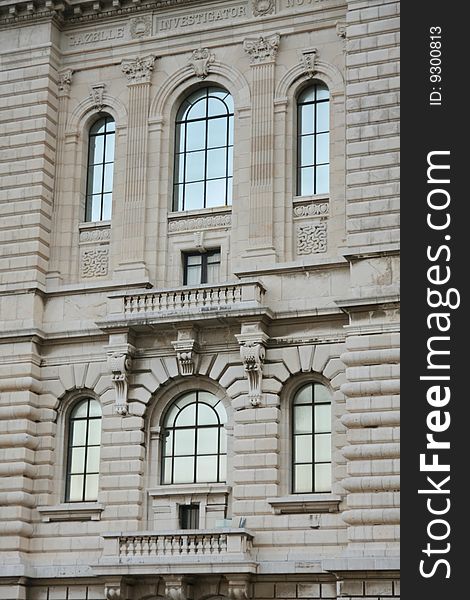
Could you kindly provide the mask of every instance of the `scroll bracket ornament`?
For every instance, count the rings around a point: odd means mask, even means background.
[[[193,51],[189,59],[189,64],[193,67],[195,74],[199,79],[204,80],[208,76],[211,64],[215,62],[215,55],[207,48],[201,48]]]
[[[309,48],[302,51],[302,62],[304,69],[305,73],[308,77],[313,78],[317,74],[317,70],[316,65],[318,56],[318,52],[316,48]]]
[[[197,361],[200,348],[197,339],[197,330],[193,327],[180,329],[178,331],[178,338],[172,344],[175,350],[180,373],[183,376],[193,375],[196,371]]]
[[[242,576],[237,577],[232,575],[228,580],[227,597],[231,600],[248,600],[251,598],[249,578]]]
[[[93,85],[92,84],[90,94],[94,107],[99,111],[103,110],[104,105],[104,95],[106,86],[105,83],[100,82]]]
[[[132,364],[132,359],[134,347],[129,344],[120,347],[108,348],[108,367],[112,375],[112,379],[115,389],[115,409],[118,415],[125,416],[128,412],[128,395],[129,377]]]
[[[187,581],[186,577],[182,576],[168,576],[164,578],[165,585],[164,598],[167,600],[192,600],[193,597],[191,584]]]
[[[235,336],[240,344],[240,354],[248,382],[248,395],[251,405],[255,407],[260,405],[262,398],[262,385],[263,367],[266,351],[265,347],[269,337],[261,328],[259,323],[243,323],[241,333]]]

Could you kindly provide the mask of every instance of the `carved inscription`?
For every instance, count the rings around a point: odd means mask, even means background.
[[[190,13],[185,15],[163,17],[158,20],[158,31],[163,32],[168,32],[183,29],[194,26],[200,26],[209,25],[217,23],[222,23],[223,21],[245,17],[247,16],[247,7],[245,3],[228,7],[215,8],[211,10]]]
[[[115,40],[124,38],[125,32],[124,26],[110,29],[72,34],[68,36],[68,43],[71,47],[88,45],[102,42]]]
[[[325,0],[284,0],[286,8],[290,8],[300,6],[307,6],[321,3]]]
[[[299,225],[297,228],[297,253],[300,255],[306,255],[326,252],[327,248],[327,226],[325,222],[321,222],[319,223],[315,223]]]

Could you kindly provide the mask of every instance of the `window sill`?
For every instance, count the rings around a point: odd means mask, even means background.
[[[52,506],[43,506],[37,508],[43,522],[70,521],[97,521],[101,519],[101,512],[105,509],[102,504],[95,502],[78,502],[76,503],[65,503]]]
[[[148,490],[149,496],[154,497],[185,496],[197,496],[213,494],[223,494],[228,495],[231,491],[231,487],[225,484],[212,483],[214,484],[171,484],[158,486]]]
[[[341,501],[341,496],[332,494],[298,494],[289,496],[274,498],[268,498],[268,502],[273,508],[275,514],[320,513],[330,513],[339,512],[339,505]]]
[[[168,219],[175,219],[181,217],[192,217],[214,215],[214,214],[232,212],[232,205],[223,205],[221,206],[213,207],[209,207],[200,209],[177,211],[172,211],[168,213]]]
[[[330,193],[326,194],[307,195],[303,196],[294,196],[293,199],[294,204],[301,202],[316,201],[320,202],[323,201],[329,201],[330,197]]]

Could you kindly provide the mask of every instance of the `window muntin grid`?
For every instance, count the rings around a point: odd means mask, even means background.
[[[233,126],[234,110],[232,97],[225,89],[214,87],[208,87],[195,91],[183,101],[176,117],[174,184],[174,210],[179,211],[199,209],[232,204],[233,156]]]
[[[87,179],[85,221],[90,222],[111,220],[114,162],[115,134],[115,123],[113,118],[108,115],[96,121],[92,126],[89,133]]]
[[[194,391],[183,395],[172,404],[165,417],[163,429],[162,468],[162,484],[201,483],[226,482],[226,431],[224,425],[226,421],[226,411],[221,401],[211,393],[203,391]]]
[[[331,399],[328,389],[320,383],[310,383],[300,388],[296,393],[293,400],[292,409],[292,493],[315,493],[331,491]]]
[[[297,99],[297,195],[303,196],[329,193],[329,90],[324,84],[316,84],[304,90]]]
[[[209,251],[205,253],[188,253],[184,254],[184,272],[183,285],[215,284],[219,282],[220,270],[220,264],[221,258],[220,249]]]
[[[96,501],[98,496],[98,489],[101,433],[101,407],[97,400],[90,398],[77,402],[71,412],[68,423],[68,443],[66,489],[65,498],[67,502],[73,502]]]

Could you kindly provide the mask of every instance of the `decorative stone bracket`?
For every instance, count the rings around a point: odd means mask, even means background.
[[[178,576],[169,576],[164,578],[165,588],[164,597],[168,600],[192,600],[193,595],[192,592],[192,587],[185,576]]]
[[[249,580],[246,576],[231,576],[228,578],[228,584],[227,597],[231,600],[248,600],[252,597],[250,591],[251,586]]]
[[[116,396],[115,397],[115,408],[117,413],[123,416],[127,414],[128,410],[127,395],[128,397],[128,378],[132,362],[133,347],[127,343],[125,347],[112,349],[108,353],[108,366],[112,374],[112,380],[115,387]]]
[[[316,75],[317,71],[316,66],[316,62],[318,57],[317,48],[309,48],[302,51],[302,62],[304,69],[305,73],[308,77],[312,78]]]
[[[193,375],[195,371],[199,346],[197,339],[197,330],[193,327],[183,329],[178,329],[178,340],[171,342],[176,352],[179,369],[182,376]]]
[[[92,85],[91,88],[90,95],[94,106],[97,110],[101,111],[104,105],[104,95],[106,87],[105,83],[100,82]]]
[[[249,392],[248,395],[252,406],[257,406],[261,403],[262,379],[262,370],[265,357],[265,345],[268,339],[267,334],[262,331],[259,323],[246,323],[242,325],[242,333],[235,336],[240,344],[240,353],[245,372],[247,376]]]

